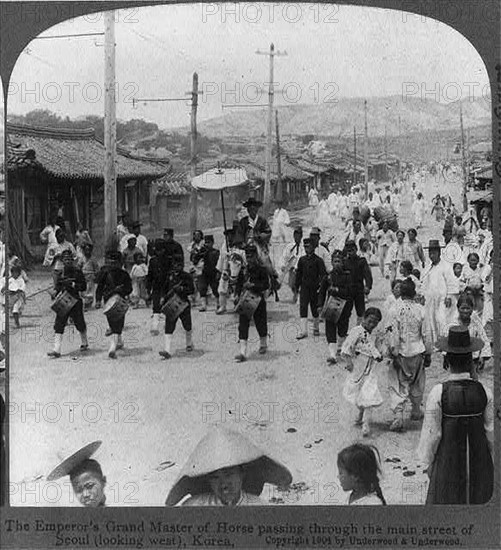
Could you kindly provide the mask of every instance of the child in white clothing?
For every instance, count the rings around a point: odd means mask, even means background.
[[[132,292],[130,298],[134,308],[139,308],[142,299],[146,306],[148,295],[146,288],[146,279],[148,272],[148,268],[145,262],[145,258],[141,251],[134,254],[134,265],[132,266],[130,274],[132,283]]]
[[[341,348],[341,357],[346,363],[346,369],[351,373],[347,379],[343,391],[343,397],[358,408],[358,415],[355,422],[357,426],[362,425],[362,433],[364,437],[370,435],[370,419],[372,408],[379,406],[384,402],[378,387],[378,379],[376,371],[376,362],[382,361],[382,353],[376,348],[375,339],[371,334],[382,319],[381,310],[371,307],[366,310],[361,324],[352,328]]]
[[[19,318],[24,308],[26,300],[26,283],[23,277],[23,271],[19,265],[14,265],[10,270],[10,276],[8,280],[8,300],[9,308],[12,313],[16,328],[20,327],[20,323]]]

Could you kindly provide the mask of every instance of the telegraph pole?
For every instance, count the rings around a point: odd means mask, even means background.
[[[198,74],[194,72],[193,77],[192,91],[186,93],[191,96],[191,108],[190,121],[191,125],[190,134],[190,178],[193,179],[196,175],[197,151],[197,125],[196,121],[198,104],[198,96],[204,92],[198,91]],[[190,216],[190,226],[193,232],[197,227],[198,207],[198,196],[195,188],[192,187],[190,198],[191,207]],[[182,101],[186,102],[186,97],[178,98],[133,98],[132,103],[134,109],[138,103],[157,102],[171,102]]]
[[[364,169],[365,191],[365,198],[368,199],[368,140],[367,117],[367,99],[364,102],[364,129],[365,127],[364,134]]]
[[[357,156],[357,141],[356,130],[356,126],[354,126],[353,130],[354,150],[353,174],[353,185],[356,186],[357,182],[357,174],[356,170]]]
[[[276,147],[277,169],[277,194],[276,198],[280,201],[283,200],[283,194],[281,174],[281,160],[280,145],[279,126],[278,115],[278,111],[279,110],[275,111],[276,119]]]
[[[115,163],[116,155],[116,113],[115,90],[115,45],[114,12],[108,11],[104,13],[105,33],[105,102],[104,125],[105,162],[104,171],[104,242],[106,248],[111,247],[114,240],[117,221],[116,171]]]
[[[462,105],[460,101],[459,105],[460,111],[460,121],[461,139],[462,161],[463,185],[463,189],[462,193],[463,197],[463,210],[465,213],[468,209],[467,192],[467,175],[466,156],[464,135],[463,120],[462,109]]]
[[[273,42],[270,46],[270,52],[265,52],[257,51],[256,53],[260,55],[265,55],[269,56],[270,65],[269,66],[268,112],[267,135],[266,160],[265,173],[265,181],[263,201],[263,213],[266,218],[268,214],[270,206],[271,186],[271,173],[272,151],[273,114],[274,88],[274,56],[287,55],[286,52],[275,51]]]
[[[192,181],[196,176],[197,148],[197,119],[196,121],[198,102],[198,74],[195,72],[193,75],[191,114],[191,128],[190,151],[190,173]],[[191,209],[190,222],[191,230],[194,231],[197,229],[197,219],[198,215],[197,208],[198,199],[197,190],[192,185],[191,198]]]

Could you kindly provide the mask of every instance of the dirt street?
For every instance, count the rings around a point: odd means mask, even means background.
[[[280,292],[280,302],[268,301],[270,341],[267,355],[257,355],[258,337],[252,324],[249,362],[238,364],[233,361],[237,351],[237,317],[233,314],[216,316],[212,297],[208,313],[193,311],[195,351],[186,353],[183,329],[179,324],[173,339],[174,358],[166,362],[159,359],[164,337],[149,335],[150,310],[144,308],[129,310],[126,321],[125,346],[115,361],[107,358],[108,339],[104,335],[106,324],[102,310],[87,313],[91,350],[82,354],[79,350],[80,340],[73,326],[65,331],[62,358],[55,360],[46,356],[52,345],[54,317],[47,292],[29,300],[19,328],[11,331],[10,387],[11,391],[10,442],[11,505],[28,506],[77,506],[67,481],[47,483],[44,478],[59,461],[93,439],[104,441],[96,456],[108,480],[107,504],[111,506],[161,506],[192,449],[211,424],[221,423],[241,432],[288,466],[293,475],[293,486],[287,494],[266,487],[261,498],[274,504],[344,504],[346,497],[338,485],[336,458],[342,448],[361,438],[361,430],[353,425],[355,411],[340,395],[347,374],[342,365],[329,366],[323,324],[320,337],[297,341],[299,307],[291,303],[291,292],[284,287]],[[383,471],[382,490],[389,504],[419,504],[425,502],[427,477],[415,457],[421,423],[408,421],[405,433],[395,434],[387,430],[393,416],[386,402],[375,412],[371,442],[381,451]],[[374,285],[368,304],[380,307],[390,288],[373,265]],[[430,238],[441,238],[441,227],[427,214],[426,225],[417,236],[425,246]],[[427,374],[427,393],[444,374],[439,356],[435,356]],[[31,275],[29,294],[50,284],[50,274],[37,271]],[[400,218],[403,229],[411,226],[409,194],[404,197]],[[460,206],[460,184],[457,180],[439,189],[450,193],[455,203]],[[387,397],[387,362],[379,363],[379,382],[383,395]],[[438,189],[434,178],[428,177],[427,200]],[[492,382],[492,363],[487,366],[482,378]],[[311,215],[307,209],[299,214],[306,220]]]

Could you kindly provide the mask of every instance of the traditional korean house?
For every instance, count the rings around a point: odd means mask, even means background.
[[[10,242],[17,254],[25,258],[30,256],[42,257],[45,246],[40,243],[39,234],[51,217],[61,216],[64,220],[69,238],[73,237],[79,224],[89,230],[98,253],[102,253],[104,236],[104,175],[105,147],[95,136],[93,129],[64,129],[38,128],[20,125],[7,124],[7,183]],[[120,150],[116,156],[117,198],[117,212],[127,212],[130,218],[144,222],[143,233],[147,234],[151,204],[149,183],[169,171],[168,165],[135,158]]]

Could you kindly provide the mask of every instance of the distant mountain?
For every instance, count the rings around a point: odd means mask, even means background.
[[[459,129],[459,103],[443,104],[430,99],[422,99],[411,97],[392,96],[368,99],[368,132],[370,136],[395,136],[407,133]],[[357,127],[357,133],[362,133],[364,126],[364,100],[356,98],[341,98],[335,103],[301,104],[277,107],[279,119],[281,135],[308,135],[343,138],[353,135],[353,126]],[[267,125],[267,110],[249,109],[230,110],[222,116],[199,122],[198,127],[200,132],[210,138],[222,138],[231,136],[254,137],[265,134]],[[491,105],[488,99],[463,99],[462,103],[464,128],[471,128],[491,123]],[[188,132],[188,128],[181,128],[180,132]]]

